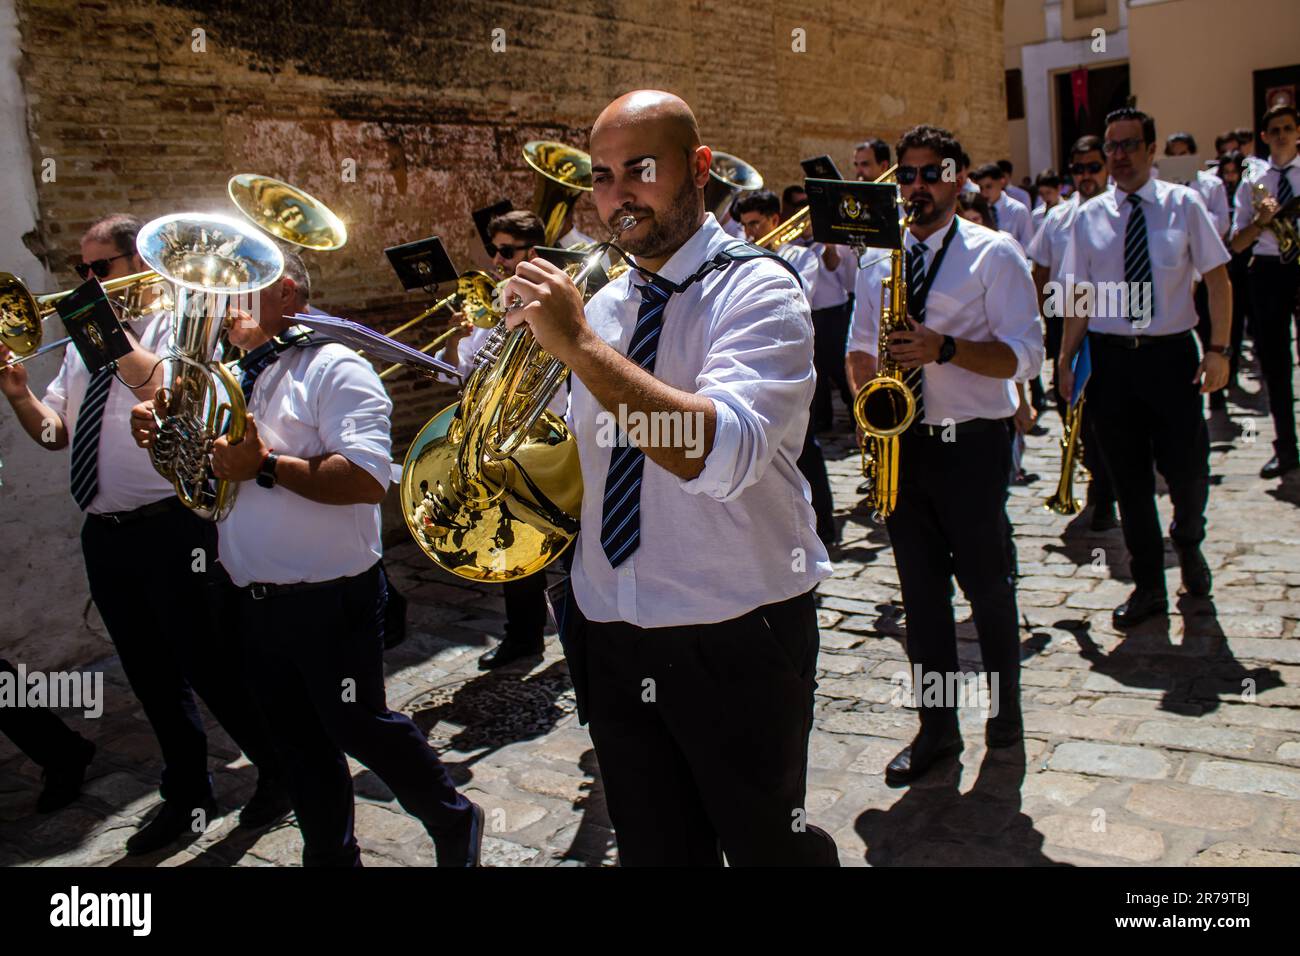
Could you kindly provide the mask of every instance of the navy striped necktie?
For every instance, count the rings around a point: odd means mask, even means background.
[[[639,544],[640,488],[645,465],[645,453],[629,443],[620,429],[618,442],[612,450],[604,487],[601,528],[601,545],[612,567],[617,567],[636,550]],[[627,357],[653,374],[664,310],[673,291],[651,280],[641,287],[642,302],[638,310],[637,321],[628,346]]]
[[[928,248],[924,242],[917,242],[908,253],[907,284],[909,292],[909,312],[913,320],[919,324],[925,323],[925,311],[924,300],[917,295],[924,283],[926,274],[925,255]],[[924,418],[924,378],[922,366],[903,371],[903,382],[911,390],[915,400],[913,423],[922,423]]]
[[[112,364],[104,366],[91,375],[77,417],[73,437],[70,468],[70,486],[73,497],[82,511],[86,510],[98,493],[98,448],[104,412],[114,375]]]
[[[1149,291],[1146,298],[1148,308],[1144,310],[1130,309],[1129,321],[1134,322],[1142,318],[1150,318],[1154,313],[1154,300],[1151,286],[1153,275],[1148,246],[1147,227],[1141,197],[1135,193],[1127,197],[1131,210],[1125,233],[1124,255],[1125,259],[1125,281],[1129,287],[1129,301],[1134,302],[1136,284]]]
[[[1278,168],[1279,182],[1277,192],[1277,199],[1279,206],[1284,205],[1291,200],[1294,194],[1288,178],[1288,172],[1287,168]]]

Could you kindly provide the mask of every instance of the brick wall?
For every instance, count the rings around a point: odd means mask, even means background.
[[[741,4],[710,0],[533,0],[529,3],[393,2],[386,0],[227,0],[202,4],[153,0],[16,0],[39,223],[23,240],[68,285],[67,262],[85,225],[105,211],[126,209],[146,217],[179,210],[226,209],[225,182],[234,172],[261,172],[293,182],[327,202],[350,226],[351,242],[339,253],[310,255],[319,306],[383,327],[424,308],[427,297],[402,293],[381,251],[390,245],[440,233],[460,268],[483,264],[468,212],[505,195],[521,206],[531,201],[532,180],[519,151],[530,138],[558,139],[582,146],[593,117],[613,96],[636,87],[662,87],[682,94],[695,108],[706,142],[753,162],[777,189],[800,178],[799,159],[826,152],[848,173],[852,144],[867,134],[891,139],[915,121],[935,121],[955,127],[977,159],[1006,152],[1002,86],[1001,0],[838,0],[816,5],[799,0],[762,0]],[[399,448],[447,396],[446,390],[406,379],[392,383]],[[794,29],[806,31],[806,53],[791,52]],[[41,182],[42,162],[55,160],[56,181]],[[493,30],[502,30],[507,53],[492,53]],[[590,229],[593,210],[585,200],[578,219]],[[355,182],[344,181],[348,160],[355,161]],[[203,30],[204,52],[195,51],[195,30]]]

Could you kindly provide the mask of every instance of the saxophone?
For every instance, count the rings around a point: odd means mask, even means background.
[[[890,355],[888,343],[891,333],[907,330],[907,287],[903,264],[903,249],[900,241],[900,247],[890,251],[890,274],[882,283],[877,374],[858,391],[853,406],[853,415],[864,436],[862,444],[862,471],[870,486],[869,498],[874,520],[881,522],[893,512],[897,501],[899,448],[898,438],[912,423],[916,409],[916,397],[904,381],[904,370]],[[904,232],[911,223],[915,211],[908,210],[901,224]]]

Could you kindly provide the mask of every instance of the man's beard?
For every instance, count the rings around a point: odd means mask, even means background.
[[[1085,201],[1094,198],[1102,192],[1103,188],[1100,184],[1096,184],[1094,190],[1090,193],[1085,191],[1081,182],[1079,190],[1078,191]]]
[[[647,207],[621,207],[610,219],[611,232],[623,216],[650,214],[649,226],[644,236],[622,242],[615,240],[618,245],[631,255],[649,258],[658,258],[674,250],[687,240],[698,227],[698,190],[690,179],[686,179],[681,190],[673,197],[668,207],[660,214]]]
[[[951,213],[956,203],[956,197],[946,206],[940,206],[936,201],[933,195],[929,195],[927,204],[920,207],[912,219],[913,225],[926,226],[939,222]]]

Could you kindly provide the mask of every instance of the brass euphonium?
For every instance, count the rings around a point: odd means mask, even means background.
[[[764,179],[755,167],[736,156],[713,149],[709,180],[704,189],[705,210],[713,213],[720,220],[729,208],[732,201],[739,193],[761,189],[764,184]]]
[[[536,174],[534,209],[545,225],[544,245],[553,246],[561,237],[563,224],[573,206],[583,193],[592,191],[591,161],[589,154],[561,143],[550,141],[532,141],[523,146],[524,159]]]
[[[903,264],[903,248],[900,240],[900,248],[890,250],[890,275],[882,283],[878,344],[877,374],[858,391],[853,404],[853,415],[864,436],[862,447],[862,471],[872,486],[869,495],[874,518],[881,522],[892,513],[897,502],[899,446],[898,438],[912,423],[916,409],[916,397],[904,381],[904,369],[891,357],[888,342],[891,333],[908,330],[908,296]],[[909,208],[900,225],[904,234],[911,223],[915,210]]]
[[[1286,204],[1280,205],[1272,220],[1262,228],[1273,233],[1278,243],[1280,260],[1284,263],[1294,262],[1300,254],[1300,196],[1293,196]],[[1272,198],[1264,184],[1255,181],[1251,186],[1256,207],[1264,198]]]
[[[545,409],[569,370],[538,345],[526,324],[510,331],[500,324],[475,358],[476,367],[466,381],[460,401],[442,410],[417,434],[404,461],[399,496],[408,527],[417,544],[439,567],[471,580],[500,582],[524,577],[544,569],[568,547],[577,534],[583,487],[576,443],[561,418]],[[636,221],[626,216],[615,236],[590,252],[572,278],[586,296],[586,282],[616,238]]]

